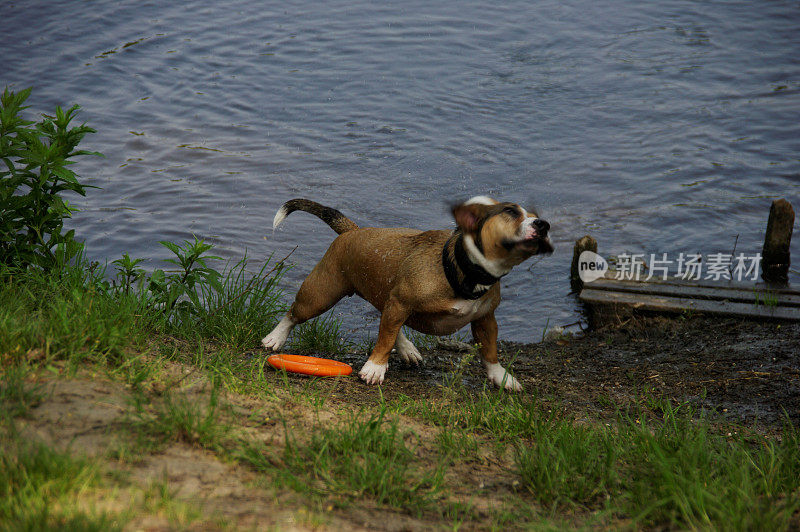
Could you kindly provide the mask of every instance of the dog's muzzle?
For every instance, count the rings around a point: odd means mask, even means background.
[[[523,234],[517,239],[504,241],[503,246],[510,250],[514,247],[519,247],[527,250],[535,254],[547,254],[552,253],[554,249],[548,235],[550,225],[547,221],[538,218],[525,225],[522,229]]]

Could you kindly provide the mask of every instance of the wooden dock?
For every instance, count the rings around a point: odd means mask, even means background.
[[[673,314],[698,313],[754,319],[766,319],[800,321],[800,290],[787,287],[776,287],[762,283],[752,284],[732,282],[728,283],[695,281],[686,281],[679,279],[640,281],[615,279],[613,270],[605,276],[585,284],[578,297],[588,308],[590,321],[596,325],[611,322],[620,321],[636,311]]]
[[[784,198],[773,202],[770,210],[760,264],[764,282],[752,283],[730,281],[686,280],[675,277],[657,277],[650,280],[634,280],[632,275],[619,275],[614,270],[606,271],[604,275],[591,281],[583,282],[580,277],[579,258],[583,252],[597,253],[597,242],[588,235],[578,240],[575,245],[570,279],[573,290],[585,305],[592,325],[621,322],[635,312],[679,314],[698,313],[740,318],[800,321],[800,290],[788,286],[788,273],[790,262],[789,250],[795,216],[792,206]]]

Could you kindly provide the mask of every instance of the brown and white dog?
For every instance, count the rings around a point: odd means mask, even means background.
[[[426,334],[443,335],[452,334],[469,323],[490,381],[509,390],[522,390],[521,384],[498,363],[497,342],[497,324],[493,312],[501,300],[499,279],[510,272],[513,267],[533,255],[553,252],[548,234],[549,224],[516,204],[499,201],[479,195],[451,209],[457,225],[456,231],[435,230],[425,231],[402,228],[361,228],[338,211],[306,199],[294,199],[287,202],[276,213],[273,224],[274,229],[293,211],[301,210],[318,216],[339,234],[321,260],[303,282],[289,311],[262,343],[267,350],[277,351],[282,347],[293,327],[325,312],[343,297],[358,294],[381,312],[378,338],[370,356],[360,371],[359,376],[370,385],[384,382],[390,353],[394,347],[404,362],[418,364],[422,357],[417,349],[402,333],[403,324]]]

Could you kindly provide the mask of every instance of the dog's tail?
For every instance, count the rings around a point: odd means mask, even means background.
[[[306,199],[292,199],[283,204],[276,214],[273,221],[273,229],[277,228],[288,215],[293,212],[298,210],[307,212],[318,217],[326,223],[335,231],[339,234],[352,230],[357,229],[358,225],[337,210]]]

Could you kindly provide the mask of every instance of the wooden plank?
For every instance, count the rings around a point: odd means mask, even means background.
[[[604,276],[586,285],[588,287],[601,280],[606,280],[665,285],[702,287],[713,288],[751,292],[755,289],[762,291],[768,290],[775,293],[800,296],[800,288],[795,288],[787,286],[778,286],[761,282],[757,283],[752,282],[722,281],[707,280],[703,279],[693,280],[687,280],[679,278],[669,277],[664,281],[659,277],[654,277],[645,281],[646,275],[642,275],[640,280],[630,279],[616,279],[617,271],[613,270],[608,270]]]
[[[778,306],[800,307],[800,295],[779,290],[763,288],[759,289],[752,286],[749,291],[736,288],[731,288],[724,285],[712,287],[686,284],[674,284],[666,282],[647,282],[609,279],[601,278],[586,284],[585,287],[595,290],[617,291],[631,293],[658,295],[707,300],[726,300],[747,303],[755,305],[757,298],[762,304],[765,298],[776,300]]]
[[[587,285],[580,294],[581,301],[594,306],[616,306],[629,307],[633,309],[660,312],[678,313],[688,310],[699,312],[738,317],[800,321],[800,310],[796,307],[753,305],[755,304],[720,300],[711,300],[641,294],[635,293],[617,292],[605,290],[596,290]]]

